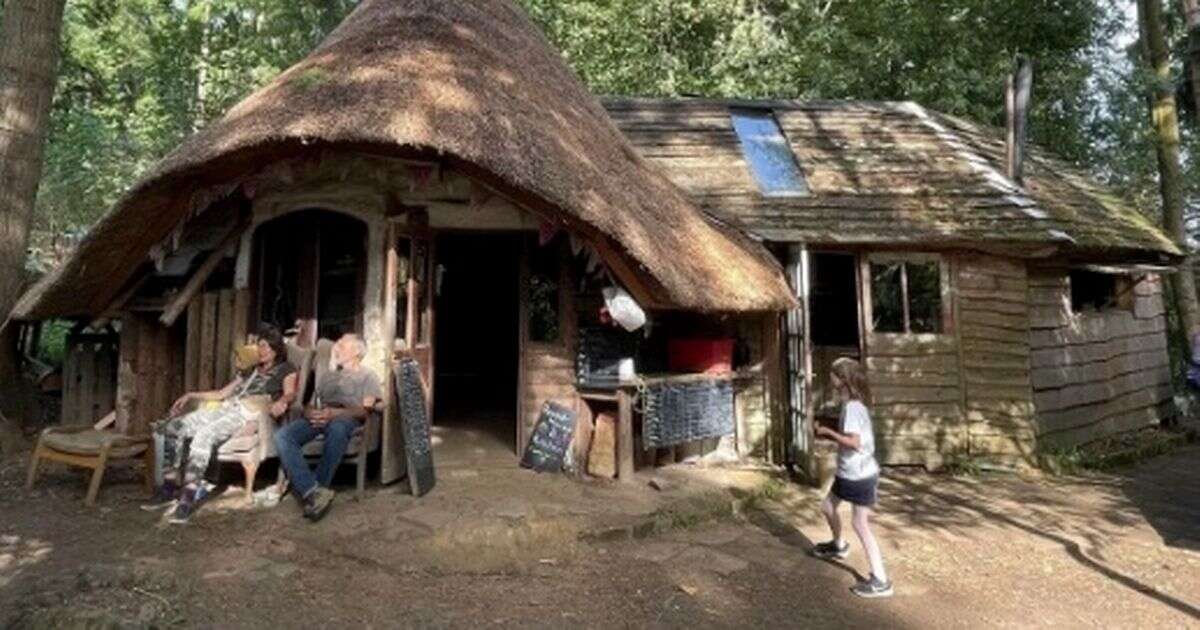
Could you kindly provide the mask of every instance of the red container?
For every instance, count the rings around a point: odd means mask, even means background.
[[[717,374],[731,372],[734,344],[733,339],[675,339],[668,342],[668,362],[670,371],[678,373],[698,373]]]

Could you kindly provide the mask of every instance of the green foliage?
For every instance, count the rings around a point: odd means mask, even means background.
[[[68,321],[60,320],[51,320],[43,323],[42,333],[35,357],[48,365],[61,366],[65,357],[66,337],[74,324]]]
[[[1039,467],[1050,474],[1077,474],[1089,471],[1108,471],[1128,467],[1171,452],[1189,441],[1188,435],[1155,428],[1115,435],[1081,447],[1059,448],[1049,448],[1038,454]]]
[[[591,87],[606,94],[674,96],[688,94],[731,97],[786,97],[812,99],[913,100],[942,111],[993,124],[1003,124],[1003,83],[1016,53],[1027,54],[1037,62],[1037,97],[1032,115],[1038,140],[1078,158],[1087,153],[1084,122],[1101,103],[1086,87],[1091,71],[1088,48],[1111,37],[1121,24],[1112,9],[1088,0],[1017,0],[985,2],[974,0],[877,0],[869,3],[826,0],[615,0],[607,2],[563,2],[559,0],[524,0],[524,4]]]
[[[1156,173],[1144,96],[1146,84],[1127,51],[1117,48],[1118,35],[1137,33],[1123,5],[1111,0],[679,0],[518,0],[594,92],[615,95],[914,100],[932,108],[994,125],[1004,124],[1003,82],[1017,53],[1032,57],[1036,67],[1031,139],[1091,169],[1148,208],[1157,208]],[[91,225],[137,176],[188,135],[309,52],[353,7],[357,0],[71,0],[65,17],[63,61],[36,227],[44,232]],[[1190,182],[1200,188],[1199,141],[1187,131]],[[1177,52],[1184,45],[1179,15],[1171,13],[1170,36]],[[325,77],[305,75],[297,78],[305,87],[319,85]]]
[[[355,0],[75,0],[69,2],[64,20],[63,51],[44,176],[38,200],[37,230],[56,232],[75,226],[88,226],[106,211],[139,174],[183,140],[188,134],[224,112],[236,102],[308,53],[353,7]]]

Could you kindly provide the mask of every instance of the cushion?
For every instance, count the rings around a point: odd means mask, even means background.
[[[58,452],[84,456],[98,456],[105,441],[120,436],[111,432],[90,429],[85,431],[74,433],[59,433],[51,432],[44,435],[41,440],[42,446]],[[109,456],[113,458],[130,458],[144,453],[149,444],[143,444],[115,447],[109,450]]]
[[[255,367],[259,361],[258,344],[246,344],[244,345],[236,345],[233,350],[234,364],[235,370],[240,373],[245,372]]]

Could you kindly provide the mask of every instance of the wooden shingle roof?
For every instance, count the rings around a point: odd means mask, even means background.
[[[731,101],[696,99],[606,99],[609,114],[643,156],[655,163],[702,208],[721,220],[769,241],[838,244],[1010,248],[1015,252],[1045,251],[1048,245],[1083,256],[1135,258],[1156,261],[1180,256],[1180,250],[1162,231],[1127,202],[1090,179],[1084,172],[1033,146],[1028,153],[1022,187],[1004,176],[1004,132],[927,110],[914,103],[843,101]],[[767,197],[762,195],[746,163],[729,113],[732,108],[771,109],[799,163],[812,194],[800,197]]]

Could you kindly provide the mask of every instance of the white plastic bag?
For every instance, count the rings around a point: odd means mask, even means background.
[[[610,287],[602,290],[608,312],[617,323],[628,332],[633,332],[646,324],[646,316],[645,312],[629,293],[618,287]]]

